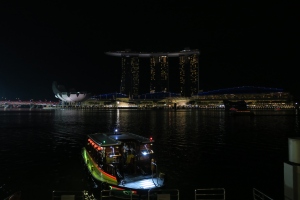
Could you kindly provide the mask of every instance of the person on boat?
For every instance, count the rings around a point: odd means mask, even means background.
[[[134,166],[134,158],[135,158],[131,151],[132,150],[128,150],[128,153],[126,161],[126,165],[129,173],[133,172]]]
[[[131,146],[130,145],[129,149],[134,156],[136,154],[135,149]]]
[[[123,148],[123,153],[127,153],[127,152],[129,149],[126,143],[124,143]]]
[[[126,164],[128,164],[132,163],[134,159],[134,155],[133,155],[131,150],[128,150],[128,156],[127,154]]]
[[[122,156],[123,158],[124,164],[126,164],[127,154],[129,149],[126,143],[124,143],[122,152]]]

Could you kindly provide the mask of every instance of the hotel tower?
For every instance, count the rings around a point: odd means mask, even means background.
[[[150,79],[149,88],[149,93],[170,92],[170,71],[169,60],[174,58],[179,58],[178,66],[176,67],[179,77],[177,84],[179,84],[179,91],[171,91],[176,93],[180,93],[182,97],[190,97],[197,94],[199,89],[199,58],[200,52],[197,50],[184,49],[186,50],[170,53],[161,53],[163,52],[155,53],[133,52],[129,50],[113,52],[106,52],[106,54],[112,56],[121,57],[121,76],[120,93],[133,97],[140,95],[140,81],[146,81],[144,80],[140,80],[140,59],[146,58],[150,59],[149,66]],[[176,66],[172,66],[173,69]]]

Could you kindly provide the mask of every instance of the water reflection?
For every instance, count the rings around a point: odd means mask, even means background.
[[[1,183],[9,178],[17,185],[27,191],[27,196],[32,196],[31,190],[38,190],[50,196],[53,189],[71,190],[80,189],[92,186],[83,169],[80,152],[87,134],[91,133],[113,131],[116,127],[121,131],[127,131],[140,134],[146,137],[153,137],[156,142],[155,152],[159,155],[158,162],[160,169],[165,171],[168,177],[169,187],[181,189],[180,194],[193,200],[193,193],[195,188],[220,187],[225,187],[229,197],[232,190],[249,193],[254,186],[265,192],[275,199],[282,199],[283,171],[283,163],[287,158],[287,137],[292,136],[299,136],[299,117],[294,112],[284,112],[258,111],[254,117],[245,116],[237,117],[230,117],[222,111],[192,110],[127,110],[105,110],[101,111],[85,110],[58,110],[54,112],[41,112],[37,113],[23,112],[0,112],[1,142]]]

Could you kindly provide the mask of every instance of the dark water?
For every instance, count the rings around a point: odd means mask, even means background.
[[[300,130],[300,121],[294,110],[290,111],[257,111],[254,117],[245,116],[231,117],[226,115],[224,111],[212,110],[118,110],[57,110],[55,111],[23,111],[19,112],[5,111],[0,111],[0,148],[1,152],[0,159],[0,180],[2,196],[9,190],[21,190],[23,199],[40,199],[51,200],[52,190],[90,190],[94,186],[86,176],[82,162],[80,152],[87,134],[111,131],[116,127],[121,131],[128,131],[148,137],[152,136],[156,141],[156,152],[159,156],[157,160],[159,169],[167,174],[167,188],[180,190],[180,199],[194,199],[194,190],[201,188],[226,188],[226,199],[252,199],[252,189],[256,188],[274,199],[283,199],[283,164],[288,158],[288,137],[299,136]]]

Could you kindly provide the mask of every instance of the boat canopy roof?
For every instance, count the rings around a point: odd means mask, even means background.
[[[147,138],[142,136],[127,132],[119,132],[115,133],[97,133],[88,135],[88,137],[94,141],[96,143],[101,146],[114,146],[121,145],[123,141],[124,142],[134,141],[145,144],[154,142],[155,141],[150,138]]]
[[[91,134],[87,136],[94,141],[96,143],[101,146],[112,146],[121,145],[121,142],[113,139],[114,138],[110,138],[107,134],[101,133],[94,133],[96,134]]]

